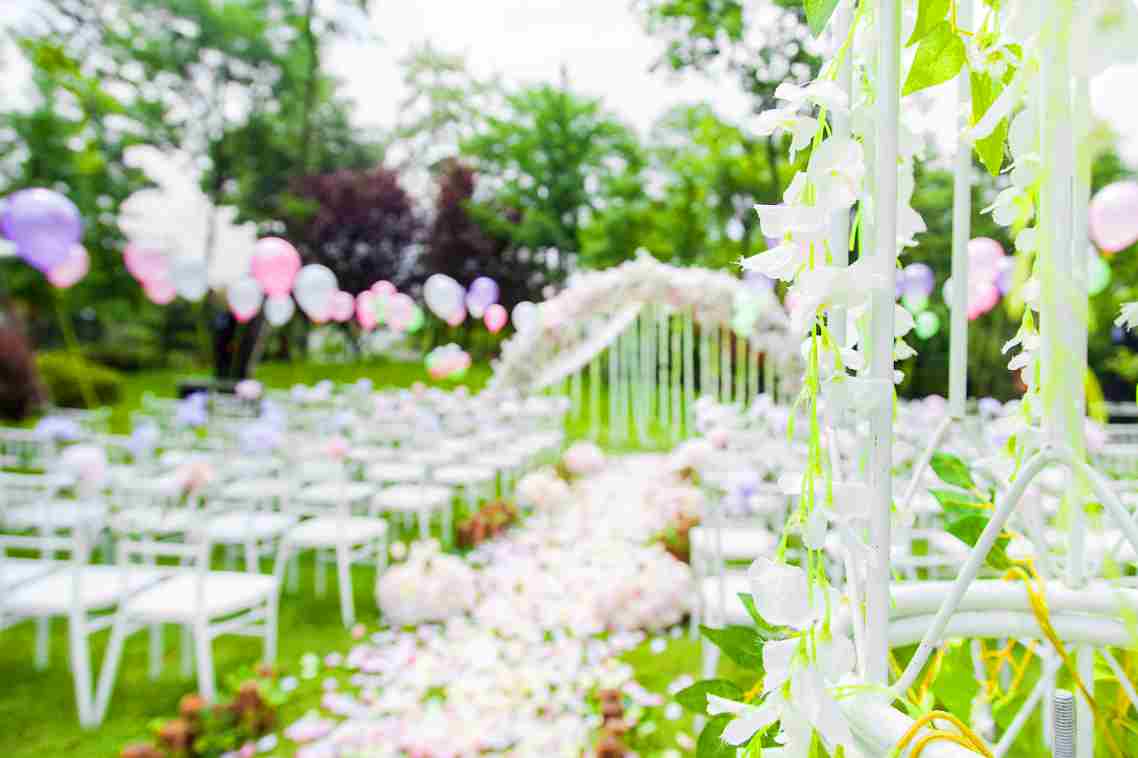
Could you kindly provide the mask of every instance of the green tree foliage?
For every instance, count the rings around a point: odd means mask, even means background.
[[[599,200],[617,183],[638,175],[643,165],[644,155],[633,132],[603,109],[599,101],[574,94],[566,86],[539,85],[508,95],[503,115],[490,117],[477,135],[463,142],[462,151],[481,174],[487,195],[471,205],[477,217],[491,235],[506,237],[514,248],[524,248],[547,257],[549,266],[559,278],[568,272],[568,256],[581,250],[581,231],[597,211]]]

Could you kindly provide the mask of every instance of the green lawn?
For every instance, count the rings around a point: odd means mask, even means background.
[[[0,756],[114,756],[129,742],[148,739],[151,722],[176,715],[179,698],[194,690],[194,681],[181,678],[177,630],[167,629],[164,676],[152,683],[147,676],[147,634],[139,633],[130,638],[106,721],[97,731],[85,732],[78,727],[68,663],[65,621],[53,623],[51,666],[43,672],[33,669],[34,625],[28,622],[0,633],[0,725]],[[345,652],[352,641],[341,625],[334,572],[330,572],[327,596],[316,598],[313,588],[313,567],[310,559],[301,563],[300,594],[284,594],[281,604],[278,663],[285,672],[298,673],[300,658],[306,653]],[[421,363],[374,362],[348,364],[268,363],[257,368],[255,376],[269,388],[285,388],[326,378],[339,382],[351,382],[367,376],[378,387],[405,387],[419,381],[431,384]],[[658,655],[641,648],[628,656],[648,688],[660,692],[681,672],[694,673],[698,654],[690,641],[672,641],[666,654]],[[112,425],[115,431],[128,432],[130,412],[138,408],[145,392],[171,397],[185,371],[145,371],[128,376],[121,401],[113,408]],[[260,640],[224,637],[214,643],[218,686],[224,686],[227,676],[257,663],[260,653]],[[353,574],[358,619],[371,630],[379,623],[374,597],[374,572],[358,566]],[[282,710],[282,724],[290,723],[318,702],[320,694],[316,681],[302,686]],[[645,742],[672,747],[676,730],[690,728],[689,717],[677,722],[660,723],[661,732]],[[477,392],[491,376],[488,365],[475,365],[462,382]],[[569,418],[567,430],[571,438],[588,436],[591,426],[586,414]],[[110,632],[102,632],[93,639],[94,667],[98,668]],[[287,756],[293,753],[283,741],[274,755]],[[600,407],[607,410],[607,393],[602,393]],[[600,420],[603,439],[606,419]],[[636,449],[631,443],[621,448]]]

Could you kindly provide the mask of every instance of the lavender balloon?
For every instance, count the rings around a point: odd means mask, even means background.
[[[927,297],[931,295],[935,287],[935,275],[931,267],[923,263],[916,262],[905,267],[903,274],[901,288],[901,294],[917,297]]]
[[[500,290],[496,282],[488,277],[480,276],[472,282],[467,292],[465,302],[468,310],[474,318],[481,318],[488,307],[498,301]]]
[[[78,210],[72,202],[59,193],[43,188],[34,188],[19,191],[10,196],[4,208],[0,224],[4,235],[15,244],[18,255],[31,265],[45,273],[67,260],[72,247],[80,241],[82,234],[82,221]]]

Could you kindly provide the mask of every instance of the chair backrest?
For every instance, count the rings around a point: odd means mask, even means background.
[[[77,531],[66,537],[43,534],[31,535],[0,535],[0,628],[4,627],[5,605],[6,597],[18,590],[24,582],[32,582],[52,572],[69,571],[69,608],[72,614],[82,612],[81,599],[84,579],[83,570],[90,558],[90,546],[82,532]],[[43,562],[42,570],[17,572],[13,557],[19,557],[20,569],[26,569],[28,559]],[[10,556],[9,551],[19,551],[20,556]]]

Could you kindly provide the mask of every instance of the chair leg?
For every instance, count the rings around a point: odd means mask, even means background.
[[[73,615],[69,622],[68,629],[71,666],[73,678],[76,703],[80,725],[84,728],[91,728],[94,724],[93,714],[90,653],[84,620]]]
[[[317,597],[324,597],[327,591],[326,564],[319,548],[313,551],[315,568],[314,573],[314,577],[315,593]]]
[[[336,549],[336,558],[342,618],[345,628],[350,628],[354,623],[354,594],[351,577],[351,547],[346,545],[339,545]]]
[[[48,667],[50,660],[50,641],[51,617],[42,617],[36,619],[36,633],[34,666],[36,670],[44,670]]]
[[[275,662],[277,653],[278,612],[280,588],[279,584],[267,602],[266,617],[264,624],[264,648],[263,655],[265,663],[270,665]]]
[[[254,537],[247,540],[244,544],[244,553],[245,571],[253,573],[260,573],[259,550],[258,540]]]
[[[158,679],[162,672],[163,666],[164,638],[164,630],[162,625],[154,624],[149,627],[149,677],[152,681]]]
[[[214,680],[214,671],[212,655],[212,643],[208,631],[208,622],[194,625],[193,632],[195,647],[195,655],[197,662],[197,681],[199,693],[207,703],[213,703],[216,696]]]
[[[112,629],[112,633],[100,672],[95,701],[94,725],[98,725],[103,722],[107,710],[121,660],[124,642],[129,632],[125,619],[116,619]]]
[[[282,538],[278,544],[276,557],[273,569],[273,574],[276,578],[279,586],[283,586],[285,574],[290,573],[294,579],[297,573],[296,567],[289,562],[292,555],[292,549],[290,544],[286,539]]]
[[[180,626],[180,659],[181,674],[182,678],[187,679],[193,675],[194,667],[193,639],[191,627],[184,625]]]

